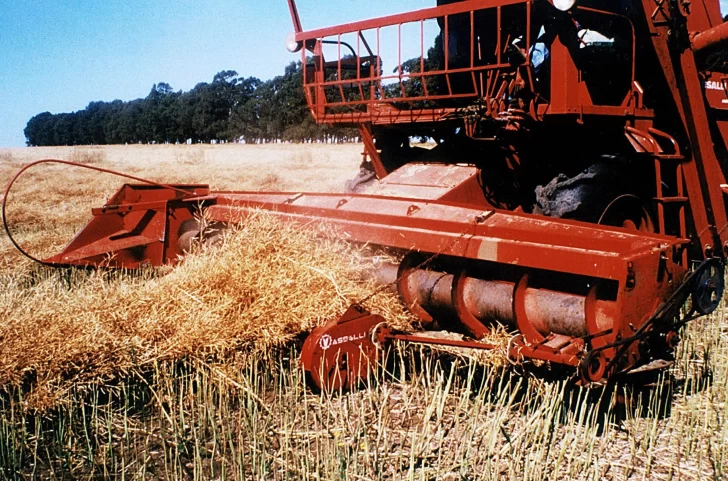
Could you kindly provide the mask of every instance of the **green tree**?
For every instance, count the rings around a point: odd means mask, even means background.
[[[354,130],[317,125],[310,114],[305,99],[302,84],[303,69],[300,62],[289,64],[282,75],[265,82],[254,77],[242,78],[235,70],[223,70],[215,75],[211,83],[200,82],[188,92],[176,91],[166,82],[155,83],[146,97],[126,102],[115,100],[111,102],[90,102],[84,110],[71,113],[53,114],[46,112],[36,115],[28,121],[24,131],[28,145],[58,145],[184,142],[190,139],[194,142],[233,141],[242,138],[249,142],[282,140],[303,141],[323,138],[327,136],[354,137]]]
[[[26,144],[29,146],[47,146],[54,145],[53,133],[57,118],[49,112],[43,112],[31,118],[28,122],[24,130],[24,134],[26,138]]]

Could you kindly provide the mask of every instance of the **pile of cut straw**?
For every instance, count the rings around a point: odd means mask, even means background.
[[[363,252],[343,242],[327,239],[296,227],[279,223],[266,214],[256,214],[243,226],[229,232],[221,247],[205,249],[190,255],[169,272],[133,273],[58,271],[31,274],[27,266],[6,277],[6,287],[0,294],[0,386],[30,384],[38,405],[53,404],[71,384],[110,379],[155,363],[190,356],[223,360],[243,351],[265,352],[288,343],[297,336],[343,313],[351,302],[365,297],[376,288],[361,278],[364,265]],[[366,305],[384,316],[394,328],[409,327],[409,319],[395,295],[380,291]]]

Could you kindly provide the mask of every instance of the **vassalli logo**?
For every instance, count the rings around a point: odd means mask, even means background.
[[[329,334],[322,336],[319,342],[321,349],[326,350],[333,346],[335,346],[347,342],[353,342],[365,338],[366,334],[364,333],[357,334],[346,336],[342,336],[334,339]]]

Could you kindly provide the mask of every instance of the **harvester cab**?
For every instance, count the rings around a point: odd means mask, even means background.
[[[58,266],[110,264],[121,267],[175,263],[191,239],[205,239],[193,212],[203,204],[208,219],[220,226],[243,222],[253,209],[264,209],[284,221],[327,224],[348,241],[377,246],[399,255],[400,265],[379,267],[374,275],[381,286],[391,286],[426,327],[448,318],[449,327],[467,336],[459,340],[390,331],[383,319],[358,305],[312,332],[302,350],[302,365],[320,388],[347,388],[372,372],[385,345],[395,341],[485,349],[494,347],[479,341],[498,323],[515,332],[507,350],[512,360],[536,359],[567,367],[585,384],[602,382],[631,371],[659,365],[675,346],[684,323],[715,310],[722,299],[728,231],[725,170],[728,135],[728,24],[723,24],[718,0],[640,0],[617,2],[582,0],[487,0],[439,1],[431,8],[308,31],[303,29],[295,1],[288,0],[295,32],[286,39],[288,49],[301,55],[303,92],[316,122],[356,127],[365,148],[361,177],[349,185],[358,192],[335,194],[260,192],[210,193],[205,186],[128,185],[121,189],[71,245],[45,263]]]

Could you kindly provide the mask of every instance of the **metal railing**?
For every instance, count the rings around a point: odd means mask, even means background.
[[[303,44],[304,91],[313,115],[318,122],[355,123],[384,121],[391,122],[433,121],[478,98],[498,95],[503,73],[530,66],[532,2],[522,0],[473,0],[327,28],[297,33],[295,39]],[[396,58],[396,67],[389,73],[385,71],[385,59]]]

